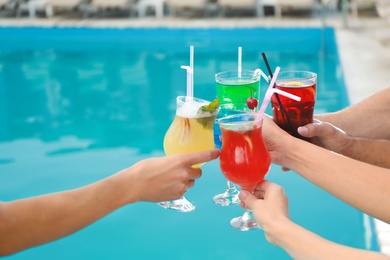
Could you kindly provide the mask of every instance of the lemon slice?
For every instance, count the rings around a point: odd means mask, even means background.
[[[305,85],[301,82],[297,81],[291,81],[283,83],[284,86],[300,86],[298,87]]]

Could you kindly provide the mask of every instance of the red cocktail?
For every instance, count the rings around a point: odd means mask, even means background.
[[[281,72],[276,81],[276,88],[277,88],[295,95],[301,97],[301,101],[297,101],[280,95],[273,95],[271,99],[274,121],[280,127],[292,135],[299,138],[304,139],[297,132],[297,128],[299,127],[313,122],[313,116],[316,97],[316,82],[317,76],[315,73],[304,71],[288,71],[286,72]],[[281,102],[282,108],[280,105]]]
[[[220,166],[223,174],[228,180],[246,190],[253,192],[256,185],[262,181],[268,172],[271,163],[270,156],[262,137],[262,118],[258,118],[257,113],[248,113],[225,117],[218,120],[222,134],[222,148],[220,156]],[[247,210],[243,217],[234,218],[231,222],[231,226],[241,230],[247,230],[258,227],[255,221],[251,216],[251,212]]]

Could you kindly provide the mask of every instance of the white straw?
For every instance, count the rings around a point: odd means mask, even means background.
[[[262,76],[267,83],[269,83],[269,79],[267,75],[260,69],[256,69],[254,72],[254,76],[257,76],[258,74]]]
[[[188,95],[186,96],[190,96],[192,99],[194,92],[193,94],[194,82],[194,47],[192,44],[190,47],[190,74],[190,92],[186,94]]]
[[[242,74],[242,47],[240,47],[242,46],[238,47],[238,78],[241,78]]]
[[[274,88],[270,90],[274,93],[277,93],[284,96],[294,100],[298,102],[301,101],[301,97],[297,96],[282,90],[280,89]]]
[[[272,78],[268,88],[261,106],[259,111],[258,113],[258,117],[262,118],[266,108],[270,101],[273,94],[276,93],[277,93],[286,97],[290,98],[294,100],[299,101],[301,100],[301,97],[297,96],[287,92],[283,91],[279,89],[273,88],[280,70],[280,67],[276,67],[275,71]]]
[[[181,68],[186,70],[187,71],[186,78],[186,84],[187,90],[186,97],[186,101],[192,100],[193,99],[193,95],[191,93],[191,68],[188,66],[182,65]]]
[[[262,117],[269,102],[272,96],[273,92],[270,91],[275,83],[277,77],[280,70],[280,67],[276,67],[275,71],[272,78],[267,90],[267,91],[263,100],[262,104],[258,113],[258,117]]]

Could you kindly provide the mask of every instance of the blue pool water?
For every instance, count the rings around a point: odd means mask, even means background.
[[[265,51],[272,67],[279,66],[283,69],[311,70],[318,73],[316,113],[331,112],[349,105],[338,55],[334,30],[317,28],[179,29],[99,29],[77,28],[0,28],[0,201],[6,201],[79,187],[106,177],[143,159],[164,154],[162,146],[163,137],[175,114],[175,97],[185,94],[185,72],[179,65],[189,65],[189,45],[195,45],[195,96],[211,100],[216,96],[214,74],[222,70],[235,69],[237,65],[237,46],[243,46],[243,69],[265,69],[260,53]],[[82,230],[66,238],[13,255],[7,259],[188,259],[290,259],[286,253],[266,241],[262,231],[239,232],[229,226],[229,219],[242,214],[240,206],[224,207],[217,206],[211,201],[214,195],[224,190],[226,182],[219,169],[219,160],[203,165],[203,176],[185,196],[198,206],[193,213],[181,213],[165,210],[153,203],[140,203],[126,206]],[[369,243],[363,223],[363,214],[318,188],[292,172],[282,172],[279,166],[273,164],[267,178],[284,186],[289,197],[291,218],[299,224],[332,241],[359,248],[377,249],[375,245]],[[266,86],[262,81],[262,95]]]

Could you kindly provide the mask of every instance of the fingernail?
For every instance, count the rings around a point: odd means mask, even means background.
[[[308,132],[308,128],[304,126],[300,126],[302,127],[298,127],[298,132],[302,133],[303,134],[307,134]]]
[[[248,192],[244,190],[242,190],[239,195],[240,199],[246,199],[244,198],[248,197],[249,192]]]

